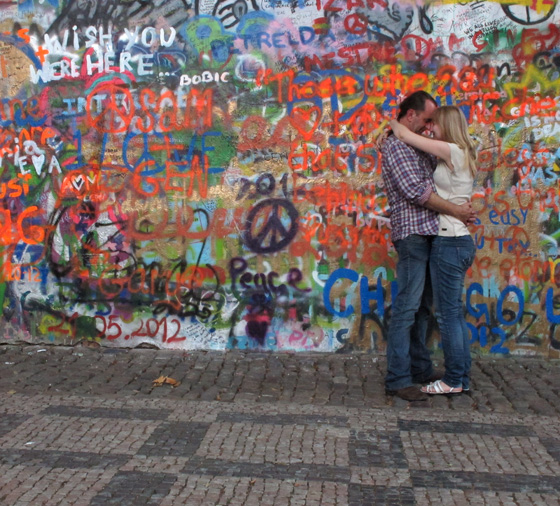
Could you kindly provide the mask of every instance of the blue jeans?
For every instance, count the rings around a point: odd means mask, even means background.
[[[434,373],[429,351],[426,345],[426,336],[432,301],[432,293],[429,275],[429,261],[433,236],[410,235],[404,239],[396,241],[394,245],[398,254],[397,273],[398,293],[392,307],[387,340],[387,374],[385,380],[385,387],[390,390],[395,390],[411,386],[414,382],[419,383],[430,377]]]
[[[445,366],[444,382],[451,387],[469,388],[469,378],[471,366],[470,339],[468,328],[465,321],[462,299],[466,272],[473,263],[476,249],[471,235],[457,237],[447,237],[439,236],[433,241],[430,262],[430,269],[436,309],[436,315],[440,330]]]

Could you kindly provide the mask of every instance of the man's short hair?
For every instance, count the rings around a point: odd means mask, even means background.
[[[399,112],[397,119],[398,120],[405,116],[409,109],[418,112],[424,111],[426,102],[431,100],[437,107],[437,103],[431,95],[424,91],[420,90],[413,93],[403,100],[400,105]]]

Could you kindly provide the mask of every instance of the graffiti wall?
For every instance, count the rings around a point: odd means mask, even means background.
[[[245,349],[344,352],[383,352],[394,293],[396,255],[389,238],[389,210],[382,182],[377,142],[404,95],[422,88],[442,103],[461,107],[479,146],[479,169],[473,202],[479,217],[472,229],[478,256],[466,279],[465,306],[474,349],[484,354],[560,355],[559,185],[560,131],[560,9],[554,0],[446,2],[417,2],[389,0],[22,0],[0,2],[0,183],[1,341],[64,344],[92,341],[108,346],[196,349]],[[434,326],[431,348],[438,350],[438,332]]]

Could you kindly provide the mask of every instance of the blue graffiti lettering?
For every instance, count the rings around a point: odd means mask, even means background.
[[[346,317],[351,315],[354,311],[352,304],[348,305],[344,311],[337,311],[332,305],[330,299],[330,294],[333,287],[338,280],[343,279],[348,279],[355,283],[358,281],[359,277],[358,273],[354,270],[343,268],[339,268],[332,273],[326,283],[323,292],[323,302],[327,311],[339,317]]]
[[[554,290],[551,286],[547,291],[546,296],[546,316],[549,323],[554,324],[560,324],[560,314],[554,314]]]
[[[360,298],[361,314],[368,314],[370,311],[370,300],[376,300],[376,311],[380,317],[384,317],[384,296],[382,284],[382,276],[378,276],[376,286],[373,290],[370,290],[368,277],[359,275],[355,270],[341,268],[334,271],[330,276],[325,285],[323,293],[323,299],[325,307],[330,313],[340,317],[347,317],[354,313],[354,308],[350,303],[343,312],[335,310],[330,301],[330,294],[335,282],[341,279],[347,279],[355,283],[360,281]]]
[[[507,325],[513,325],[517,323],[521,318],[523,314],[524,310],[524,297],[523,293],[519,288],[515,286],[509,285],[502,291],[498,299],[497,306],[497,317],[500,324]],[[504,318],[503,313],[503,303],[509,293],[515,293],[517,297],[518,307],[517,313],[513,319],[508,321]]]

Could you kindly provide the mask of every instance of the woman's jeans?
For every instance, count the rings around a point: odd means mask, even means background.
[[[429,276],[429,262],[433,236],[423,236],[414,234],[393,243],[398,254],[397,271],[398,292],[392,306],[387,341],[387,373],[384,384],[388,390],[396,390],[423,382],[433,374],[433,369],[429,351],[426,345],[426,337],[432,302],[432,291]]]
[[[434,295],[434,299],[444,355],[445,373],[442,379],[444,383],[451,387],[468,389],[471,363],[469,331],[465,321],[462,299],[466,272],[473,263],[475,255],[475,245],[470,235],[456,237],[450,237],[438,236],[433,240],[430,258],[430,271]]]

